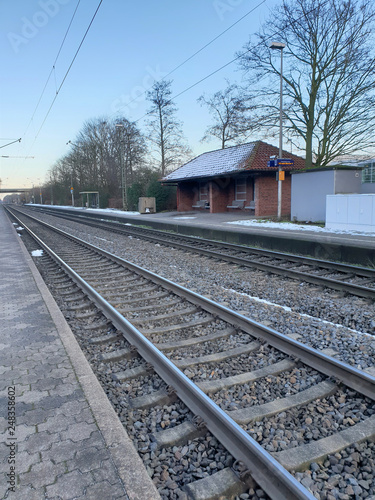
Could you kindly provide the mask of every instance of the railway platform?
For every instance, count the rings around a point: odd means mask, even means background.
[[[222,241],[230,243],[248,245],[286,253],[306,255],[319,259],[338,261],[364,266],[375,266],[375,234],[347,232],[348,233],[331,232],[326,230],[316,231],[316,228],[297,230],[290,224],[291,228],[287,229],[285,223],[279,227],[270,227],[254,223],[249,226],[248,222],[256,219],[248,214],[237,212],[211,214],[203,211],[185,212],[171,212],[147,214],[142,214],[123,212],[116,210],[84,209],[74,209],[67,207],[51,207],[51,208],[78,215],[82,214],[89,217],[111,219],[131,224],[176,232],[181,234]]]
[[[233,243],[255,244],[277,250],[294,252],[304,248],[310,248],[312,255],[320,251],[324,248],[327,254],[331,251],[338,254],[337,249],[347,248],[367,250],[370,255],[375,256],[375,233],[347,232],[336,232],[323,229],[318,231],[312,224],[310,230],[306,224],[303,230],[297,230],[293,223],[270,226],[255,223],[262,220],[244,212],[236,211],[212,214],[201,210],[186,212],[162,212],[142,214],[111,209],[90,209],[75,207],[42,205],[43,207],[79,215],[123,221],[132,224],[140,225],[208,238],[219,239]],[[33,205],[41,208],[41,205]]]
[[[144,500],[160,498],[129,438],[82,353],[70,329],[34,265],[33,260],[23,245],[19,236],[1,208],[0,211],[0,277],[0,421],[1,425],[0,470],[0,498],[22,500],[71,500],[75,499]]]
[[[169,212],[150,214],[141,214],[136,217],[145,224],[149,222],[171,225],[184,226],[193,228],[199,228],[205,231],[215,231],[225,233],[237,233],[257,236],[269,236],[282,239],[309,241],[319,241],[323,244],[343,245],[367,248],[375,248],[375,233],[348,233],[331,232],[327,230],[317,232],[313,226],[309,229],[301,230],[287,229],[284,223],[280,228],[274,227],[269,227],[256,224],[247,225],[246,223],[252,220],[255,222],[260,218],[256,218],[242,212],[234,212],[218,213],[212,214],[201,211],[185,212]]]

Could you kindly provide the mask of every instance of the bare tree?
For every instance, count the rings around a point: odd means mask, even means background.
[[[182,132],[182,124],[177,120],[176,115],[177,108],[171,99],[171,81],[159,81],[154,84],[152,88],[147,94],[147,98],[152,104],[149,114],[151,117],[147,124],[150,133],[149,139],[153,145],[153,150],[157,155],[162,177],[166,174],[167,170],[177,166],[184,161],[185,161],[190,153],[190,149],[187,145]]]
[[[115,127],[119,135],[115,136],[117,147],[119,143],[122,149],[122,155],[124,159],[125,170],[125,174],[127,179],[131,184],[134,180],[134,171],[145,164],[145,155],[147,151],[145,138],[136,126],[134,122],[131,122],[125,118],[121,118],[116,121]]]
[[[82,128],[74,140],[70,141],[71,151],[57,161],[50,171],[50,175],[54,180],[54,191],[59,194],[59,200],[63,201],[69,195],[72,185],[76,191],[100,189],[102,201],[110,198],[121,199],[121,190],[132,185],[134,173],[145,164],[146,150],[145,139],[135,124],[120,116],[115,121],[110,121],[103,118],[89,120],[85,122]]]
[[[134,183],[134,169],[141,167],[145,164],[145,155],[147,150],[144,137],[134,123],[122,117],[115,125],[117,134],[112,138],[115,139],[114,143],[120,159],[121,181],[122,196],[124,208],[128,209],[128,193],[129,187]]]
[[[237,84],[230,84],[227,80],[227,86],[225,90],[221,90],[215,93],[210,97],[206,97],[204,93],[197,101],[202,105],[207,106],[210,113],[213,116],[214,124],[208,127],[202,141],[210,140],[211,136],[220,140],[222,149],[233,143],[237,144],[244,140],[248,137],[249,133],[255,130],[255,126],[250,117],[250,112],[252,109],[250,102],[250,98],[246,94]]]
[[[306,153],[306,166],[311,166],[314,159],[317,165],[323,166],[339,156],[365,150],[374,144],[373,129],[375,122],[374,106],[375,102],[374,83],[375,76],[374,39],[374,9],[372,0],[284,0],[258,34],[256,42],[247,44],[240,60],[241,66],[248,74],[253,85],[257,86],[258,96],[262,101],[263,109],[262,124],[268,128],[277,126],[278,101],[279,91],[276,83],[280,77],[279,57],[272,55],[269,46],[272,31],[272,41],[284,42],[286,46],[283,77],[285,103],[283,113],[286,127],[298,141],[302,138]]]

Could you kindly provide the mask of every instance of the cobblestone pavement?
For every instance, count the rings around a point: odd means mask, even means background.
[[[1,445],[0,450],[0,499],[32,500],[85,499],[128,500],[127,495],[115,464],[73,368],[57,330],[30,271],[12,228],[1,211],[0,218],[0,230],[2,237],[0,252],[0,412]],[[16,416],[15,423],[13,416],[14,408]]]

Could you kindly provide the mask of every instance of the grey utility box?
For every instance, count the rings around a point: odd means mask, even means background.
[[[361,193],[361,168],[355,167],[337,165],[323,168],[314,168],[300,172],[296,171],[292,173],[291,196],[291,219],[299,221],[322,222],[326,221],[326,199],[327,195],[345,194],[352,194]]]
[[[138,207],[138,211],[142,214],[151,213],[155,213],[156,211],[156,201],[155,197],[141,197],[139,198]]]

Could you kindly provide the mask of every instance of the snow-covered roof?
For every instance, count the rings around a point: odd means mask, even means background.
[[[168,175],[163,180],[168,181],[181,180],[189,178],[197,178],[199,177],[219,175],[237,171],[244,169],[247,161],[249,157],[255,148],[256,142],[213,151],[204,153],[195,158]]]
[[[254,142],[204,153],[195,158],[182,166],[162,179],[162,182],[174,182],[200,178],[206,178],[246,171],[277,171],[277,167],[268,167],[268,162],[271,156],[276,156],[280,153],[278,148],[262,141]],[[305,168],[305,160],[298,156],[292,154],[283,150],[283,154],[282,158],[289,158],[294,160],[294,165],[289,167],[284,167],[283,170],[297,170]]]

